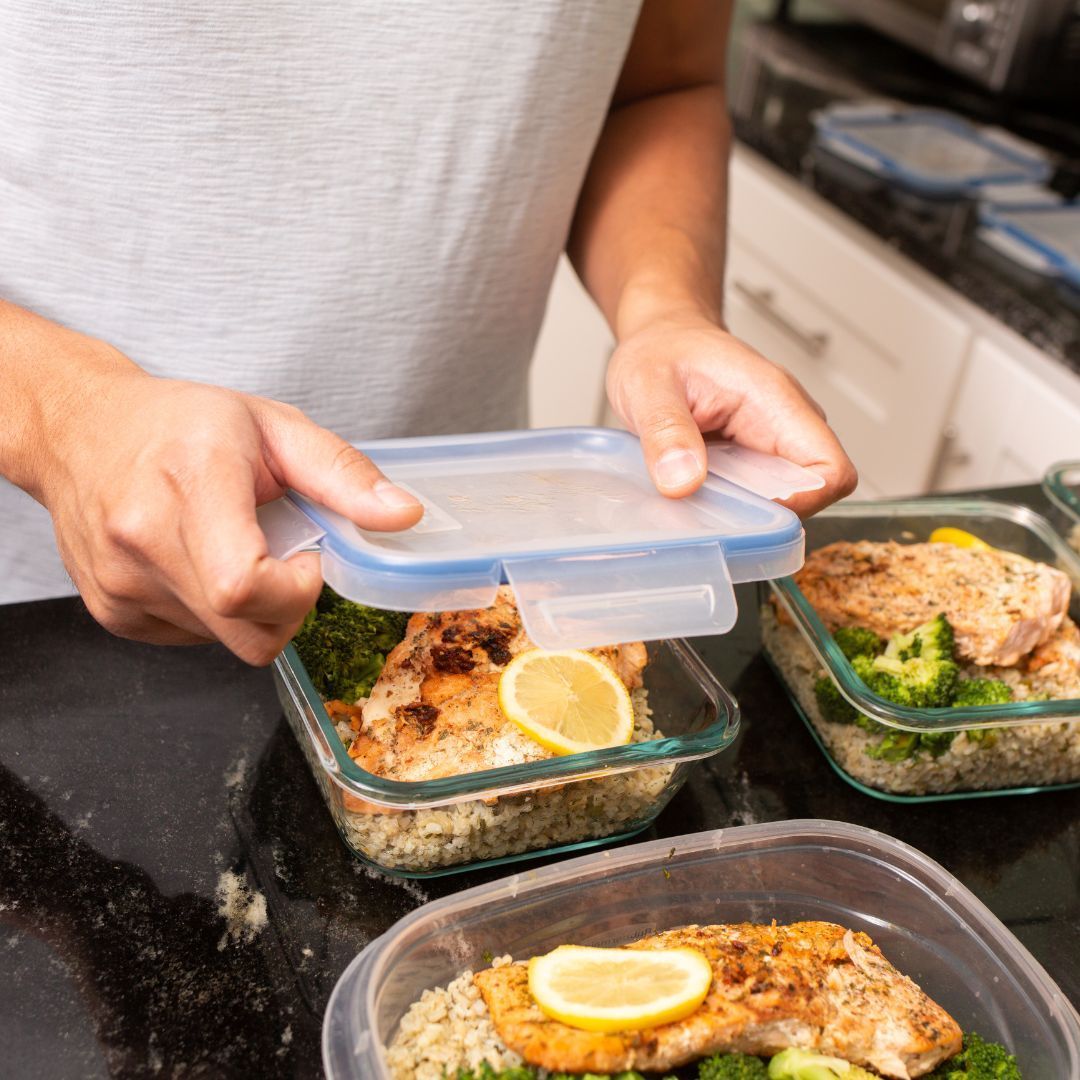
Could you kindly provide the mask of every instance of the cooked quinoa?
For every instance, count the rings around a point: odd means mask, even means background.
[[[356,852],[382,866],[412,872],[427,871],[628,832],[656,814],[661,802],[675,793],[668,786],[676,765],[663,765],[501,797],[488,803],[478,799],[418,810],[391,810],[386,807],[356,808],[355,801],[328,777],[312,746],[295,706],[285,699],[285,711],[299,743],[310,762],[344,839]],[[631,692],[635,721],[632,742],[640,743],[664,737],[653,725],[647,689],[639,688]],[[346,746],[353,735],[348,723],[335,726]]]
[[[838,766],[851,777],[868,786],[891,793],[916,795],[1058,784],[1080,781],[1080,721],[1055,721],[998,729],[988,738],[976,742],[959,732],[947,750],[936,758],[925,753],[896,762],[871,758],[866,750],[881,738],[853,724],[838,724],[824,720],[818,708],[813,686],[824,670],[797,626],[781,624],[771,603],[762,606],[761,618],[764,646]],[[1025,685],[1018,671],[1000,668],[990,669],[961,664],[962,673],[969,677],[989,677],[1008,680],[1018,700],[1038,694],[1042,687]],[[1080,672],[1073,693],[1059,696],[1080,696]]]
[[[483,998],[469,969],[446,986],[424,991],[419,1001],[413,1003],[402,1019],[396,1033],[387,1050],[386,1058],[393,1080],[442,1080],[454,1076],[458,1069],[475,1069],[485,1061],[497,1070],[523,1065],[523,1059],[505,1046],[499,1038]],[[511,957],[507,955],[493,959],[492,966],[498,967],[511,963]],[[543,1069],[537,1073],[542,1077],[548,1075]]]

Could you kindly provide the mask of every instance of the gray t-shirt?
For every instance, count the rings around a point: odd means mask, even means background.
[[[636,18],[639,0],[193,0],[189,2],[0,0],[0,295],[59,322],[111,342],[152,373],[201,380],[291,402],[348,439],[517,427],[525,421],[527,369],[549,285]],[[0,602],[72,591],[55,552],[48,515],[26,496],[0,479]]]

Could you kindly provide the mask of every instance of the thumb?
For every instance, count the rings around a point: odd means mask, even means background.
[[[675,499],[695,492],[704,481],[707,470],[704,440],[689,409],[683,387],[674,378],[661,376],[645,383],[638,394],[626,403],[632,428],[640,438],[647,466],[654,483],[661,494]]]
[[[284,405],[260,412],[259,422],[272,471],[278,481],[347,518],[362,528],[381,531],[398,531],[415,525],[423,515],[423,506],[416,498],[388,480],[369,458],[335,434],[317,425],[299,410]]]

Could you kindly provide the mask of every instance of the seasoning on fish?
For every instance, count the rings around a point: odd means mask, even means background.
[[[531,1065],[569,1073],[617,1073],[629,1070],[669,1070],[721,1051],[768,1056],[790,1047],[818,1050],[899,1080],[921,1077],[961,1050],[962,1032],[952,1017],[889,963],[867,935],[828,922],[802,922],[789,925],[734,924],[684,927],[646,937],[626,947],[632,949],[693,948],[703,953],[713,967],[713,984],[702,1006],[684,1019],[649,1029],[612,1034],[583,1031],[548,1018],[530,997],[527,965],[519,963],[485,969],[474,976],[501,1040]]]

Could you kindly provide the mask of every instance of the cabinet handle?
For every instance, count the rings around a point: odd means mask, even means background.
[[[757,312],[779,329],[795,340],[808,353],[815,358],[822,357],[829,343],[829,336],[824,332],[803,329],[777,308],[775,294],[772,289],[765,287],[756,288],[737,279],[733,283],[734,290]]]
[[[950,423],[946,425],[941,434],[937,454],[931,468],[926,490],[931,493],[939,490],[943,481],[947,479],[947,471],[953,467],[960,468],[969,465],[972,460],[972,455],[960,445],[960,434],[956,426]]]

